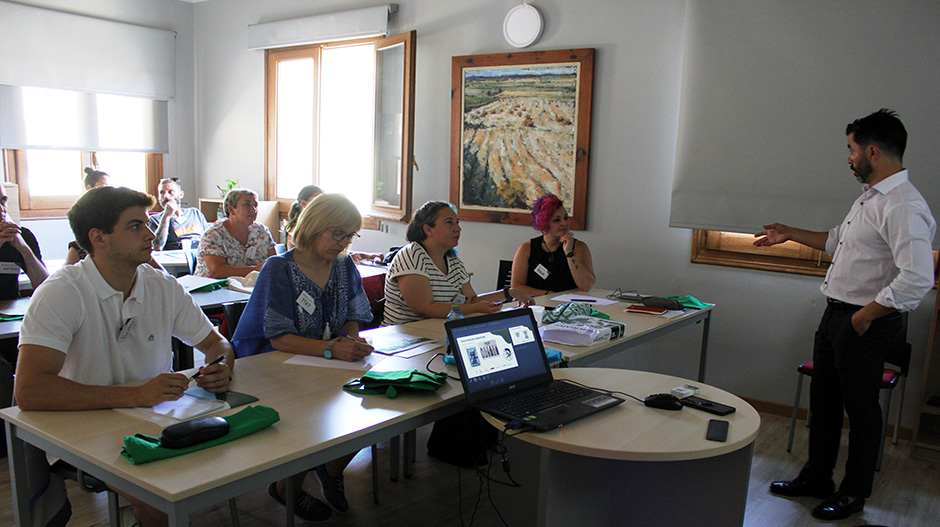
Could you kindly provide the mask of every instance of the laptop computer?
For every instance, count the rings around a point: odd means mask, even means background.
[[[624,399],[553,378],[541,339],[531,309],[523,308],[445,322],[445,328],[453,349],[463,388],[470,405],[502,419],[517,421],[541,431],[551,430],[586,416],[622,403]]]

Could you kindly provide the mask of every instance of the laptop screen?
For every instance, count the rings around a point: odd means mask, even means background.
[[[499,396],[553,380],[531,309],[517,309],[453,321],[446,323],[448,334],[456,350],[456,361],[461,374],[462,383],[469,402],[474,402]]]

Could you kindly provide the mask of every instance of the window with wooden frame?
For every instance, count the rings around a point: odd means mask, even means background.
[[[693,230],[691,262],[695,263],[728,266],[824,277],[831,261],[828,254],[792,241],[770,247],[753,247],[754,238],[753,234],[748,234],[719,231]]]
[[[84,168],[89,167],[106,172],[111,176],[111,184],[154,194],[157,184],[163,176],[163,155],[138,152],[86,152],[71,150],[57,150],[39,149],[17,150],[3,150],[3,161],[5,180],[18,185],[21,217],[32,219],[64,218],[70,207],[84,191]]]
[[[342,193],[355,203],[364,217],[364,228],[378,228],[378,220],[405,221],[410,217],[413,156],[414,80],[416,32],[396,36],[265,50],[266,101],[266,163],[265,186],[267,199],[277,198],[283,218],[302,187],[315,183],[325,191]]]
[[[825,276],[832,258],[824,251],[819,251],[792,241],[769,247],[754,247],[753,243],[755,239],[753,234],[721,231],[693,230],[691,262],[695,263],[737,267],[815,276]],[[940,277],[940,251],[933,251],[935,290]]]

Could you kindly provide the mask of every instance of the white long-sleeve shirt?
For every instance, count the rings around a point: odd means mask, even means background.
[[[917,307],[934,284],[932,244],[937,225],[924,198],[908,180],[908,170],[903,170],[870,187],[866,185],[841,224],[829,231],[825,250],[834,258],[820,290],[828,297],[852,304],[864,306],[872,301],[902,311],[911,311]]]

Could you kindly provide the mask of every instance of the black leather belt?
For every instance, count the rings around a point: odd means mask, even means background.
[[[834,309],[845,310],[859,310],[863,307],[861,306],[847,303],[842,301],[827,297],[827,304]]]

